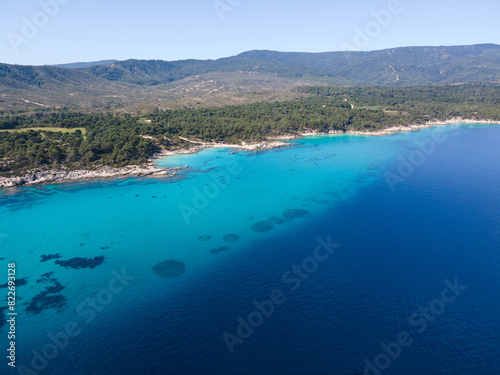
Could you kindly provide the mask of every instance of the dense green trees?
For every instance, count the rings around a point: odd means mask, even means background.
[[[289,102],[259,103],[242,106],[231,106],[219,108],[173,111],[157,111],[149,116],[151,123],[143,129],[149,134],[164,135],[171,137],[180,136],[219,141],[258,140],[271,135],[289,134],[309,130],[323,131],[334,130],[356,130],[365,131],[379,129],[390,126],[424,123],[430,120],[443,120],[457,116],[468,118],[499,118],[500,89],[499,85],[463,85],[461,86],[420,86],[396,88],[376,87],[355,87],[351,88],[323,86],[317,87],[299,87],[298,92],[315,95],[311,98]]]
[[[34,131],[30,130],[12,133],[0,131],[0,174],[4,175],[43,165],[64,165],[75,168],[96,166],[101,165],[120,166],[144,163],[158,149],[151,140],[140,137],[137,119],[129,119],[111,116],[58,113],[52,113],[42,117],[22,116],[17,119],[22,125],[18,129],[34,126],[53,126],[69,128],[81,127],[86,129],[86,137],[79,129],[72,133],[67,133],[48,131]],[[0,126],[6,122],[3,118],[4,122],[0,121]]]
[[[431,120],[444,120],[455,117],[500,120],[500,86],[470,84],[457,86],[419,86],[394,88],[388,87],[299,87],[298,91],[312,96],[305,99],[287,102],[257,103],[248,105],[169,111],[156,110],[145,118],[60,111],[39,111],[29,114],[7,115],[0,118],[0,129],[21,129],[34,127],[85,128],[86,136],[79,130],[69,133],[42,131],[0,132],[0,175],[16,173],[36,166],[49,165],[64,165],[74,168],[103,165],[118,166],[143,163],[163,146],[168,148],[181,147],[186,143],[182,138],[229,143],[260,140],[277,135],[294,134],[312,130],[326,132],[330,130],[348,131],[353,130],[367,131],[380,129],[391,126],[424,123]]]
[[[313,79],[318,82],[339,85],[366,85],[399,86],[438,83],[493,82],[498,80],[500,69],[499,57],[500,45],[481,45],[445,47],[412,47],[366,52],[293,53],[259,50],[248,51],[236,56],[214,60],[184,60],[178,61],[144,60],[133,60],[119,61],[104,65],[93,66],[81,70],[111,81],[125,82],[142,85],[158,85],[202,74],[217,72],[256,72],[275,75],[279,77],[295,79],[299,78]]]

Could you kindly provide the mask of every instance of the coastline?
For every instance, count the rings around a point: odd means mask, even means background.
[[[153,156],[150,161],[153,162],[158,159],[166,156],[178,154],[193,154],[207,148],[230,148],[241,149],[245,151],[251,151],[271,149],[289,146],[290,144],[279,142],[277,137],[264,141],[252,143],[242,142],[242,144],[230,144],[210,142],[204,142],[196,140],[191,140],[181,137],[179,138],[183,140],[192,143],[193,146],[186,148],[181,148],[177,150],[167,150],[165,149]]]
[[[102,167],[92,170],[88,169],[74,170],[67,170],[63,169],[57,170],[49,170],[29,172],[22,176],[10,177],[0,177],[0,188],[13,188],[21,186],[26,186],[43,184],[60,183],[66,182],[99,179],[107,179],[131,176],[155,176],[162,177],[173,176],[168,172],[173,168],[159,168],[153,165],[144,165],[140,166],[128,166],[121,168]]]
[[[479,120],[465,119],[458,117],[442,121],[430,121],[425,124],[417,124],[402,126],[396,126],[384,129],[377,131],[369,132],[351,131],[346,133],[349,134],[362,135],[377,136],[381,136],[388,135],[400,132],[418,131],[418,130],[435,126],[441,126],[459,123],[468,124],[477,124],[481,123],[490,124],[495,124],[500,125],[500,121],[490,120]]]
[[[303,132],[296,135],[290,135],[275,137],[271,139],[280,140],[290,140],[306,136],[329,135],[343,135],[347,134],[369,136],[381,136],[393,134],[400,132],[410,132],[435,126],[443,126],[457,123],[478,124],[482,123],[487,124],[493,124],[500,125],[500,121],[492,120],[481,120],[465,119],[458,117],[442,121],[430,121],[424,124],[399,125],[379,130],[371,131],[346,131],[348,132],[330,130],[328,133],[324,132],[316,132],[312,131],[308,132]]]
[[[267,140],[253,143],[242,142],[242,144],[228,144],[186,139],[181,137],[185,141],[193,144],[193,146],[176,150],[168,150],[164,149],[151,157],[146,165],[133,165],[120,168],[104,167],[93,169],[69,170],[65,169],[36,171],[29,172],[22,176],[10,177],[0,177],[0,189],[43,184],[62,183],[67,182],[100,179],[109,179],[134,176],[167,177],[174,177],[181,168],[160,168],[154,162],[163,157],[176,154],[193,154],[207,148],[231,148],[252,151],[278,148],[292,145],[283,141],[301,138],[305,136],[328,135],[342,135],[347,134],[369,136],[383,136],[403,132],[417,131],[421,129],[442,125],[447,125],[455,123],[477,123],[496,124],[500,125],[500,121],[490,120],[481,120],[465,119],[457,117],[444,121],[430,121],[425,124],[417,124],[402,126],[395,126],[380,130],[364,132],[360,131],[346,131],[348,132],[330,130],[328,133],[324,132],[307,131],[288,135],[272,137]]]
[[[195,144],[193,147],[176,150],[164,150],[152,156],[146,165],[132,165],[120,168],[103,167],[92,169],[66,170],[68,169],[34,171],[28,172],[24,176],[6,177],[0,177],[0,189],[5,188],[14,188],[22,186],[28,186],[44,184],[50,184],[101,179],[109,179],[125,177],[140,177],[142,176],[164,178],[176,176],[181,167],[170,167],[164,168],[156,166],[155,161],[163,157],[176,154],[194,154],[205,148],[236,148],[251,151],[277,148],[288,146],[291,144],[275,141],[263,141],[255,143],[248,143],[242,142],[242,145],[203,142],[183,139]]]

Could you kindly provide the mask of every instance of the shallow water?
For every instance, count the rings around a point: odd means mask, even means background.
[[[381,137],[345,135],[302,138],[291,146],[267,151],[231,153],[231,149],[206,149],[195,155],[180,155],[164,158],[159,165],[183,167],[176,178],[140,178],[41,186],[4,191],[0,197],[0,243],[2,268],[16,261],[18,278],[26,278],[26,285],[18,286],[17,366],[37,367],[45,374],[362,374],[368,361],[386,367],[380,344],[396,341],[399,334],[408,330],[412,343],[391,359],[383,374],[492,374],[500,372],[500,200],[500,126],[452,125]],[[246,320],[260,302],[267,300],[276,288],[287,298],[245,338],[238,336],[238,317]],[[455,278],[468,287],[438,314],[422,315],[418,308],[427,308]],[[310,263],[319,239],[329,239],[339,245],[325,261]],[[79,334],[61,343],[56,353],[49,334],[56,335],[72,322],[78,325]],[[312,272],[302,271],[303,279],[293,274],[293,265],[301,265]],[[227,332],[240,340],[228,346],[223,336]],[[5,324],[0,330],[4,346],[7,329]]]

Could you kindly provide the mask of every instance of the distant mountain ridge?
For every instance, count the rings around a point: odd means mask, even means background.
[[[298,85],[323,84],[349,86],[400,86],[434,84],[455,84],[471,82],[500,82],[500,45],[489,44],[467,46],[405,47],[366,52],[328,52],[320,53],[280,52],[264,50],[248,51],[235,56],[212,60],[186,60],[172,61],[131,59],[123,61],[107,60],[92,62],[61,64],[57,66],[29,66],[0,64],[0,108],[20,108],[26,103],[34,102],[46,106],[63,106],[74,107],[87,103],[91,108],[115,104],[128,94],[127,103],[135,101],[149,102],[156,97],[191,95],[215,95],[221,92],[228,94],[244,91],[253,92],[291,88]],[[199,93],[201,87],[207,87],[206,91]]]
[[[70,63],[51,65],[51,66],[63,68],[73,69],[77,69],[86,68],[98,65],[102,65],[111,63],[118,62],[118,60],[100,60],[102,61],[86,62],[82,62]]]
[[[444,83],[457,83],[475,81],[492,81],[500,78],[500,46],[492,44],[443,47],[407,47],[368,52],[331,52],[317,53],[281,52],[262,50],[248,51],[232,57],[210,60],[183,60],[170,62],[159,60],[129,60],[97,65],[82,70],[111,81],[119,81],[143,85],[153,85],[171,82],[194,75],[216,72],[250,71],[254,72],[275,74],[280,77],[297,79],[312,78],[329,84],[350,85],[406,85]]]

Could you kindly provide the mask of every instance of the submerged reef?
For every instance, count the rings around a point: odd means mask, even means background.
[[[157,275],[164,278],[174,278],[179,276],[186,272],[187,267],[183,262],[174,260],[168,260],[159,263],[152,268],[153,272]]]
[[[224,241],[235,242],[233,241],[238,241],[240,237],[239,235],[232,233],[230,234],[228,234],[223,237]]]
[[[210,252],[210,253],[215,254],[219,254],[217,253],[229,251],[230,248],[226,246],[222,246],[220,247],[215,249],[211,249]]]
[[[99,256],[92,258],[82,258],[78,257],[72,258],[68,260],[55,260],[55,264],[68,268],[78,269],[85,268],[94,268],[98,266],[104,262],[104,256]]]
[[[0,320],[0,331],[3,326],[3,325],[7,323],[7,319],[3,317],[3,311],[7,310],[9,308],[5,306],[6,307],[0,307],[0,316],[2,316],[2,318]]]
[[[41,278],[36,281],[38,283],[45,283],[49,281],[56,281],[56,279],[52,278],[52,279],[50,278],[51,276],[54,272],[52,271],[41,275]]]
[[[297,218],[310,216],[310,212],[302,209],[288,209],[284,211],[283,215],[286,219],[290,219],[291,220]]]
[[[263,233],[268,232],[273,229],[274,225],[271,221],[267,220],[263,221],[261,221],[254,224],[250,226],[250,229],[253,231]]]
[[[283,219],[278,217],[277,217],[274,216],[270,217],[266,220],[276,225],[278,225],[283,224],[284,220]]]
[[[45,287],[45,289],[33,298],[28,305],[26,309],[27,312],[35,315],[40,313],[45,310],[53,308],[60,308],[66,306],[66,298],[60,293],[64,288],[64,286],[54,279],[54,285]]]
[[[15,280],[15,284],[16,288],[22,286],[26,285],[27,283],[28,278],[27,277],[25,278],[20,278]],[[0,284],[0,289],[2,288],[6,288],[8,287],[8,283],[6,283],[1,285]]]
[[[40,262],[46,262],[50,260],[57,259],[61,258],[61,256],[58,252],[57,254],[41,255],[41,259]]]

